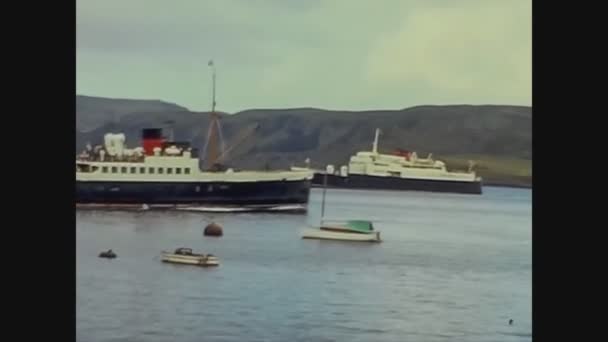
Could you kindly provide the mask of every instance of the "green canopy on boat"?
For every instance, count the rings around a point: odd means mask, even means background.
[[[357,231],[368,232],[373,231],[373,226],[372,222],[363,220],[348,220],[346,224],[347,227]]]

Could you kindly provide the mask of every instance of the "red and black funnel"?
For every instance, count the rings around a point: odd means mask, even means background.
[[[162,134],[162,129],[158,128],[148,128],[142,130],[142,142],[144,150],[145,155],[151,156],[154,155],[154,149],[157,147],[161,149],[164,141]]]

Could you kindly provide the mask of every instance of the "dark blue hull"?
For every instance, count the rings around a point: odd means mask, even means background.
[[[76,181],[76,203],[83,204],[103,203],[114,204],[192,204],[215,205],[264,205],[287,204],[308,204],[311,184],[310,180],[293,181],[232,182],[104,182]]]
[[[361,175],[351,174],[346,177],[335,175],[327,175],[327,188],[361,189],[390,190],[413,191],[440,192],[470,194],[482,194],[482,185],[481,181],[470,182],[462,181],[447,181],[408,179],[392,177],[384,177]],[[313,180],[313,187],[322,187],[324,183],[324,173],[315,173]]]

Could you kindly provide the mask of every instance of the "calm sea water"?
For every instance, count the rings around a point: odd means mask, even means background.
[[[396,192],[333,190],[327,192],[326,217],[340,219],[369,218],[382,233],[383,244],[371,244],[302,240],[299,234],[307,224],[316,224],[320,215],[321,190],[312,191],[309,215],[277,214],[222,214],[211,216],[224,226],[224,238],[203,237],[203,216],[197,213],[77,211],[77,341],[441,341],[531,341],[531,190],[486,188],[483,196]],[[165,264],[159,261],[159,252],[183,246],[219,256],[222,265],[213,269]],[[98,252],[112,248],[118,255],[116,260],[99,259]]]

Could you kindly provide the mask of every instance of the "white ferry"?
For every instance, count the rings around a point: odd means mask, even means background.
[[[482,179],[475,174],[472,161],[467,171],[448,171],[444,162],[432,159],[432,154],[425,158],[419,158],[415,152],[399,150],[392,154],[383,154],[378,152],[378,138],[381,130],[376,129],[372,151],[362,151],[351,157],[348,166],[344,165],[337,171],[333,165],[327,165],[326,170],[316,172],[313,181],[313,186],[323,186],[326,181],[328,187],[338,188],[401,190],[461,193],[470,194],[482,194]]]

